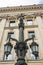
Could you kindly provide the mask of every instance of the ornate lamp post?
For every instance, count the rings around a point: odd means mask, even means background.
[[[20,23],[19,23],[19,41],[15,39],[12,38],[9,38],[13,40],[16,41],[16,44],[14,48],[17,55],[18,56],[17,63],[15,65],[27,65],[27,63],[25,62],[25,56],[27,52],[27,49],[28,49],[27,43],[26,42],[33,39],[32,38],[31,39],[30,38],[25,40],[24,40],[24,23],[23,23],[24,16],[22,14],[19,16],[19,19],[20,19]],[[7,48],[7,50],[5,52],[7,54],[7,51],[9,53],[11,52],[12,46],[8,41],[8,44],[5,45],[5,50]],[[34,44],[32,43],[31,47],[33,49],[34,46]],[[38,45],[35,46],[35,47]],[[35,51],[33,50],[33,51]]]
[[[24,16],[22,14],[18,17],[20,18],[19,29],[19,42],[17,43],[16,44],[14,48],[18,57],[16,65],[27,65],[27,63],[25,61],[25,57],[28,47],[25,41],[24,40],[24,23],[23,22]]]

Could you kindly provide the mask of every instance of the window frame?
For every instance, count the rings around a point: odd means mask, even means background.
[[[15,21],[13,21],[11,20],[9,24],[9,27],[14,27],[15,25]]]
[[[28,38],[32,38],[32,35],[36,36],[35,35],[35,31],[28,31]],[[31,33],[32,33],[32,34],[31,35]]]
[[[33,21],[34,20],[31,19],[27,20],[27,25],[29,25],[29,26],[33,25]]]
[[[8,38],[11,38],[11,33],[12,34],[14,35],[14,32],[8,32],[7,40]],[[13,36],[13,38],[14,38],[14,37]],[[10,37],[9,37],[9,36],[10,36]]]

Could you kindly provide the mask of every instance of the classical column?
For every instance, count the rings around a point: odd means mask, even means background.
[[[0,42],[2,42],[3,35],[4,33],[4,29],[6,22],[6,18],[3,18],[0,23]]]

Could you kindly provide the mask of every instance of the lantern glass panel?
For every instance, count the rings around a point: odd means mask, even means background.
[[[8,46],[7,47],[6,45],[4,49],[6,53],[7,51]]]
[[[38,46],[33,46],[32,49],[32,51],[38,51]]]
[[[33,46],[33,51],[36,51],[36,46]]]
[[[9,46],[8,49],[9,53],[11,50],[11,46]]]
[[[36,51],[39,51],[38,46],[36,46]]]

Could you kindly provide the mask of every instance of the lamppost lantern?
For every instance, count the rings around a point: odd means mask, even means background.
[[[31,51],[32,49],[32,54],[34,54],[37,59],[38,55],[39,49],[38,50],[39,47],[37,43],[33,41],[31,45],[30,44]]]
[[[10,54],[13,46],[12,45],[9,40],[4,46],[4,52],[6,55],[7,56]]]

